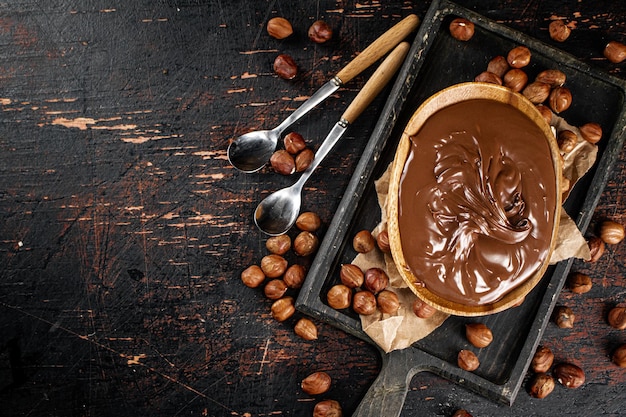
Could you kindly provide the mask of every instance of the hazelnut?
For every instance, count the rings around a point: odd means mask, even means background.
[[[576,146],[578,142],[578,136],[573,131],[565,129],[559,132],[557,136],[557,143],[561,152],[568,153],[572,151]]]
[[[614,351],[612,357],[612,361],[618,366],[623,368],[626,367],[626,344],[622,344]]]
[[[457,362],[459,367],[467,371],[474,371],[479,367],[480,363],[478,357],[471,351],[463,349],[463,350],[459,351],[457,358]]]
[[[333,32],[329,25],[325,21],[321,20],[316,20],[310,27],[308,31],[308,36],[310,40],[316,43],[324,43],[332,38]]]
[[[590,143],[595,144],[601,139],[602,135],[602,129],[599,123],[591,122],[579,127],[580,132],[582,137]]]
[[[603,53],[606,58],[613,63],[620,63],[626,59],[626,46],[622,43],[615,41],[610,41],[605,47]]]
[[[316,213],[308,211],[310,212],[304,212],[300,214],[296,220],[296,227],[302,231],[315,232],[320,228],[321,224],[321,219]]]
[[[561,20],[553,20],[549,25],[549,34],[552,39],[558,42],[564,42],[569,36],[572,30]]]
[[[293,174],[296,170],[296,165],[293,156],[285,150],[276,150],[270,158],[270,164],[274,170],[276,172],[283,175],[289,175]]]
[[[309,341],[318,339],[318,330],[316,325],[309,319],[304,317],[299,319],[294,328],[295,333],[302,338]]]
[[[307,231],[303,231],[298,234],[294,240],[293,246],[295,253],[299,256],[308,256],[314,253],[317,249],[319,245],[319,240],[315,235]]]
[[[466,333],[466,337],[469,342],[474,346],[478,348],[483,348],[488,346],[493,340],[493,335],[491,330],[485,324],[481,323],[469,323],[465,325]]]
[[[323,400],[315,405],[313,412],[313,417],[343,417],[342,409],[340,405],[337,401],[333,400]]]
[[[366,270],[364,276],[364,284],[367,289],[373,293],[376,294],[386,289],[389,283],[389,277],[383,269],[377,267],[373,267]]]
[[[545,373],[539,373],[533,377],[530,383],[529,393],[532,397],[540,399],[547,397],[553,390],[555,386],[555,382],[553,377]]]
[[[282,17],[274,17],[269,20],[266,28],[269,35],[277,39],[285,39],[293,33],[293,29],[291,23],[286,19]]]
[[[455,413],[451,416],[454,417],[472,417],[472,415],[467,411],[463,409],[462,409],[455,411]]]
[[[497,75],[498,77],[502,78],[510,68],[507,61],[505,57],[500,55],[495,57],[490,60],[487,66],[487,71]]]
[[[273,236],[269,238],[266,242],[266,249],[271,253],[279,255],[283,255],[287,253],[291,247],[291,239],[288,235],[284,234],[283,235]]]
[[[579,367],[573,364],[567,363],[560,363],[553,369],[553,374],[559,383],[568,388],[577,388],[581,386],[585,381],[585,375],[583,370]]]
[[[495,74],[487,71],[484,71],[475,77],[474,80],[476,82],[482,82],[500,85],[504,84],[503,83],[501,78]]]
[[[540,113],[544,119],[548,124],[549,125],[551,125],[553,113],[552,112],[547,106],[540,104],[536,106]]]
[[[574,313],[572,309],[566,306],[559,306],[555,308],[554,315],[554,320],[559,328],[567,328],[572,329],[575,321],[575,317]]]
[[[549,96],[551,88],[548,84],[539,81],[535,81],[524,88],[522,92],[523,95],[534,104],[539,104],[544,102]]]
[[[267,298],[273,300],[277,300],[284,296],[288,288],[284,281],[280,279],[273,279],[266,284],[264,288],[264,293]]]
[[[301,287],[305,279],[306,275],[306,271],[303,265],[296,264],[292,264],[286,271],[282,279],[289,288],[297,289]]]
[[[339,310],[344,309],[350,306],[352,301],[352,292],[350,288],[342,284],[337,284],[330,288],[327,294],[327,302],[329,306],[335,309]]]
[[[279,54],[275,59],[273,65],[274,72],[281,78],[285,79],[290,80],[296,77],[298,72],[297,65],[294,60],[290,55],[284,54]]]
[[[295,155],[301,151],[306,147],[306,143],[302,135],[296,132],[290,132],[285,136],[283,140],[284,146],[286,151],[293,155]]]
[[[372,314],[376,311],[377,307],[377,303],[375,295],[371,292],[366,290],[362,290],[356,292],[353,297],[352,304],[353,309],[356,313],[364,315],[368,315]]]
[[[505,73],[503,80],[503,85],[507,87],[516,92],[522,91],[527,84],[528,80],[527,74],[522,70],[517,68],[513,68]]]
[[[295,313],[294,300],[292,297],[285,297],[277,300],[272,304],[271,309],[271,313],[273,318],[279,322],[283,322],[289,318]]]
[[[295,156],[295,166],[296,172],[302,172],[306,170],[310,166],[313,161],[315,157],[313,150],[310,148],[305,148]]]
[[[534,372],[539,373],[544,373],[548,371],[551,367],[553,363],[554,359],[554,355],[552,351],[548,347],[544,346],[540,346],[535,353],[532,359],[531,364],[531,368]]]
[[[509,51],[507,57],[507,61],[509,65],[513,68],[521,68],[526,66],[530,63],[531,57],[531,51],[527,47],[523,46],[517,46]]]
[[[451,36],[454,38],[461,41],[468,41],[473,37],[474,33],[474,24],[467,19],[463,18],[456,18],[450,23],[449,28]]]
[[[597,237],[592,237],[587,242],[589,247],[590,253],[590,258],[589,262],[594,263],[600,259],[604,253],[605,249],[605,243],[601,238]]]
[[[550,107],[555,113],[559,113],[568,109],[572,102],[572,95],[569,89],[562,86],[554,88],[550,93],[549,98],[549,103]]]
[[[259,286],[263,283],[265,279],[265,275],[260,267],[256,265],[252,265],[244,270],[241,274],[241,278],[243,283],[247,286],[251,288],[255,288]]]
[[[617,244],[621,242],[624,238],[625,234],[625,230],[623,225],[614,221],[606,220],[601,223],[600,229],[600,237],[605,243],[610,244]]]
[[[261,259],[261,268],[266,277],[271,278],[276,278],[282,276],[287,269],[288,263],[286,259],[279,255],[271,254],[267,255]]]
[[[608,316],[608,322],[610,326],[616,329],[621,330],[626,330],[626,307],[614,307],[609,311]]]
[[[378,248],[384,253],[390,253],[391,250],[388,232],[387,230],[383,230],[376,235],[376,240]]]
[[[379,293],[377,297],[377,301],[378,307],[382,313],[391,315],[396,314],[400,306],[400,302],[398,296],[393,292],[389,290],[384,290]]]
[[[417,317],[425,319],[429,318],[433,316],[437,310],[433,307],[426,303],[420,299],[416,299],[413,303],[412,308],[414,313]]]
[[[553,88],[562,86],[566,80],[566,75],[561,71],[557,69],[548,69],[539,73],[535,79],[537,81],[545,83],[549,85]]]
[[[328,391],[331,385],[332,380],[330,376],[325,372],[321,371],[319,372],[315,372],[311,374],[302,380],[301,385],[302,390],[306,393],[310,395],[317,395],[322,394]]]
[[[361,253],[365,253],[369,252],[374,249],[376,243],[374,238],[369,230],[361,230],[354,236],[353,241],[353,247],[355,251]]]
[[[340,272],[340,278],[342,283],[346,286],[350,288],[357,288],[363,285],[364,279],[364,274],[360,267],[356,265],[352,264],[342,264]]]
[[[574,272],[569,275],[567,280],[567,284],[570,289],[573,293],[580,294],[586,293],[591,290],[592,286],[591,278],[587,275],[579,272]]]

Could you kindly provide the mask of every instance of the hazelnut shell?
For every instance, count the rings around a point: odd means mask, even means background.
[[[317,395],[322,394],[328,391],[331,385],[332,381],[331,377],[325,372],[321,371],[319,372],[315,372],[311,374],[302,380],[301,385],[302,390],[306,393],[310,395]]]
[[[457,363],[460,368],[469,371],[473,371],[477,369],[480,364],[478,357],[471,351],[463,349],[463,350],[459,351],[457,358]]]
[[[328,41],[332,38],[333,32],[331,28],[325,21],[321,20],[317,20],[310,26],[308,32],[308,36],[310,40],[316,43],[324,43]]]
[[[353,241],[353,247],[356,252],[363,253],[367,253],[374,249],[376,245],[376,241],[369,230],[362,230],[355,234]]]
[[[466,333],[466,337],[469,342],[474,346],[478,348],[483,348],[488,346],[493,340],[493,336],[492,332],[485,324],[481,323],[469,323],[465,325]]]
[[[366,290],[362,290],[356,292],[353,297],[352,303],[352,307],[355,312],[362,315],[371,315],[376,311],[377,307],[377,303],[376,296],[371,292]]]
[[[535,353],[532,359],[531,364],[531,368],[534,372],[539,373],[544,373],[549,371],[553,364],[554,360],[554,355],[552,351],[548,347],[544,346],[540,346]]]
[[[304,317],[299,320],[294,327],[294,330],[297,335],[306,340],[316,340],[318,337],[318,330],[316,325],[312,321]]]
[[[600,228],[600,237],[605,243],[610,244],[617,244],[621,242],[624,238],[625,234],[625,230],[623,225],[614,221],[610,220],[606,220],[601,223]]]
[[[393,292],[389,290],[384,290],[378,294],[377,298],[377,302],[378,306],[382,313],[392,315],[397,313],[400,307],[400,302],[398,296]]]
[[[347,308],[351,305],[352,299],[352,290],[348,287],[342,284],[337,284],[330,288],[327,294],[327,302],[329,306],[335,309],[339,310]]]
[[[580,387],[585,381],[585,374],[583,370],[576,365],[568,363],[561,363],[556,365],[553,371],[553,374],[557,381],[565,387],[574,389]]]
[[[267,24],[266,29],[269,35],[277,39],[284,39],[288,37],[293,33],[293,29],[291,23],[286,19],[282,17],[274,17],[269,20]]]
[[[456,18],[449,24],[449,30],[452,37],[458,40],[463,41],[468,41],[472,38],[474,34],[475,28],[473,23],[467,19],[463,18]]]
[[[290,55],[284,54],[279,54],[275,59],[273,65],[274,72],[281,78],[288,80],[294,79],[298,73],[298,69],[297,65],[294,60]]]
[[[539,373],[533,377],[530,383],[529,393],[532,397],[540,399],[547,397],[554,390],[555,386],[555,382],[553,377],[547,374],[543,373]]]
[[[558,42],[564,42],[570,36],[571,30],[562,20],[553,20],[549,25],[549,34],[552,39]]]
[[[295,312],[294,301],[292,297],[285,297],[277,300],[273,303],[271,307],[271,311],[272,317],[276,320],[280,322],[284,321],[291,317]]]
[[[526,46],[520,45],[510,50],[507,56],[507,61],[509,65],[513,68],[521,68],[526,66],[530,63],[531,57],[531,52]]]

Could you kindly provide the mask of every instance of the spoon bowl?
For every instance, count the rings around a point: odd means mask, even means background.
[[[263,200],[257,207],[254,214],[254,221],[258,228],[271,236],[283,234],[293,226],[299,214],[301,203],[301,183],[297,183],[289,187],[277,191],[271,194]]]
[[[242,171],[248,173],[256,172],[262,168],[270,158],[277,145],[279,134],[275,129],[270,130],[262,130],[250,132],[240,136],[230,144],[227,152],[229,161],[233,166]]]

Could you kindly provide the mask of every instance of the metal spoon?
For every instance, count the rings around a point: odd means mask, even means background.
[[[240,171],[251,173],[259,170],[266,164],[276,147],[279,138],[285,130],[337,90],[375,62],[393,48],[403,39],[416,28],[419,23],[419,18],[413,14],[408,16],[391,28],[378,38],[342,69],[332,79],[327,82],[278,126],[271,130],[254,131],[238,137],[228,147],[228,158],[231,164]]]
[[[295,222],[300,211],[301,203],[301,193],[303,186],[315,169],[343,135],[349,124],[353,122],[371,102],[393,76],[405,57],[409,49],[409,45],[406,41],[396,47],[382,63],[357,95],[331,130],[322,144],[317,151],[314,159],[310,166],[305,170],[297,182],[291,186],[275,192],[262,200],[255,210],[254,217],[255,224],[263,232],[269,235],[279,235],[288,231]]]

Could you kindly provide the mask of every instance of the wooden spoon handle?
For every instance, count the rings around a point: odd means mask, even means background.
[[[411,14],[399,22],[378,38],[342,69],[336,75],[343,85],[351,80],[383,56],[402,41],[407,35],[416,29],[419,23],[419,19],[416,15]]]
[[[381,64],[373,74],[345,111],[342,116],[348,123],[352,124],[356,119],[381,91],[394,75],[404,60],[409,50],[410,46],[408,42],[402,42],[397,46]]]

